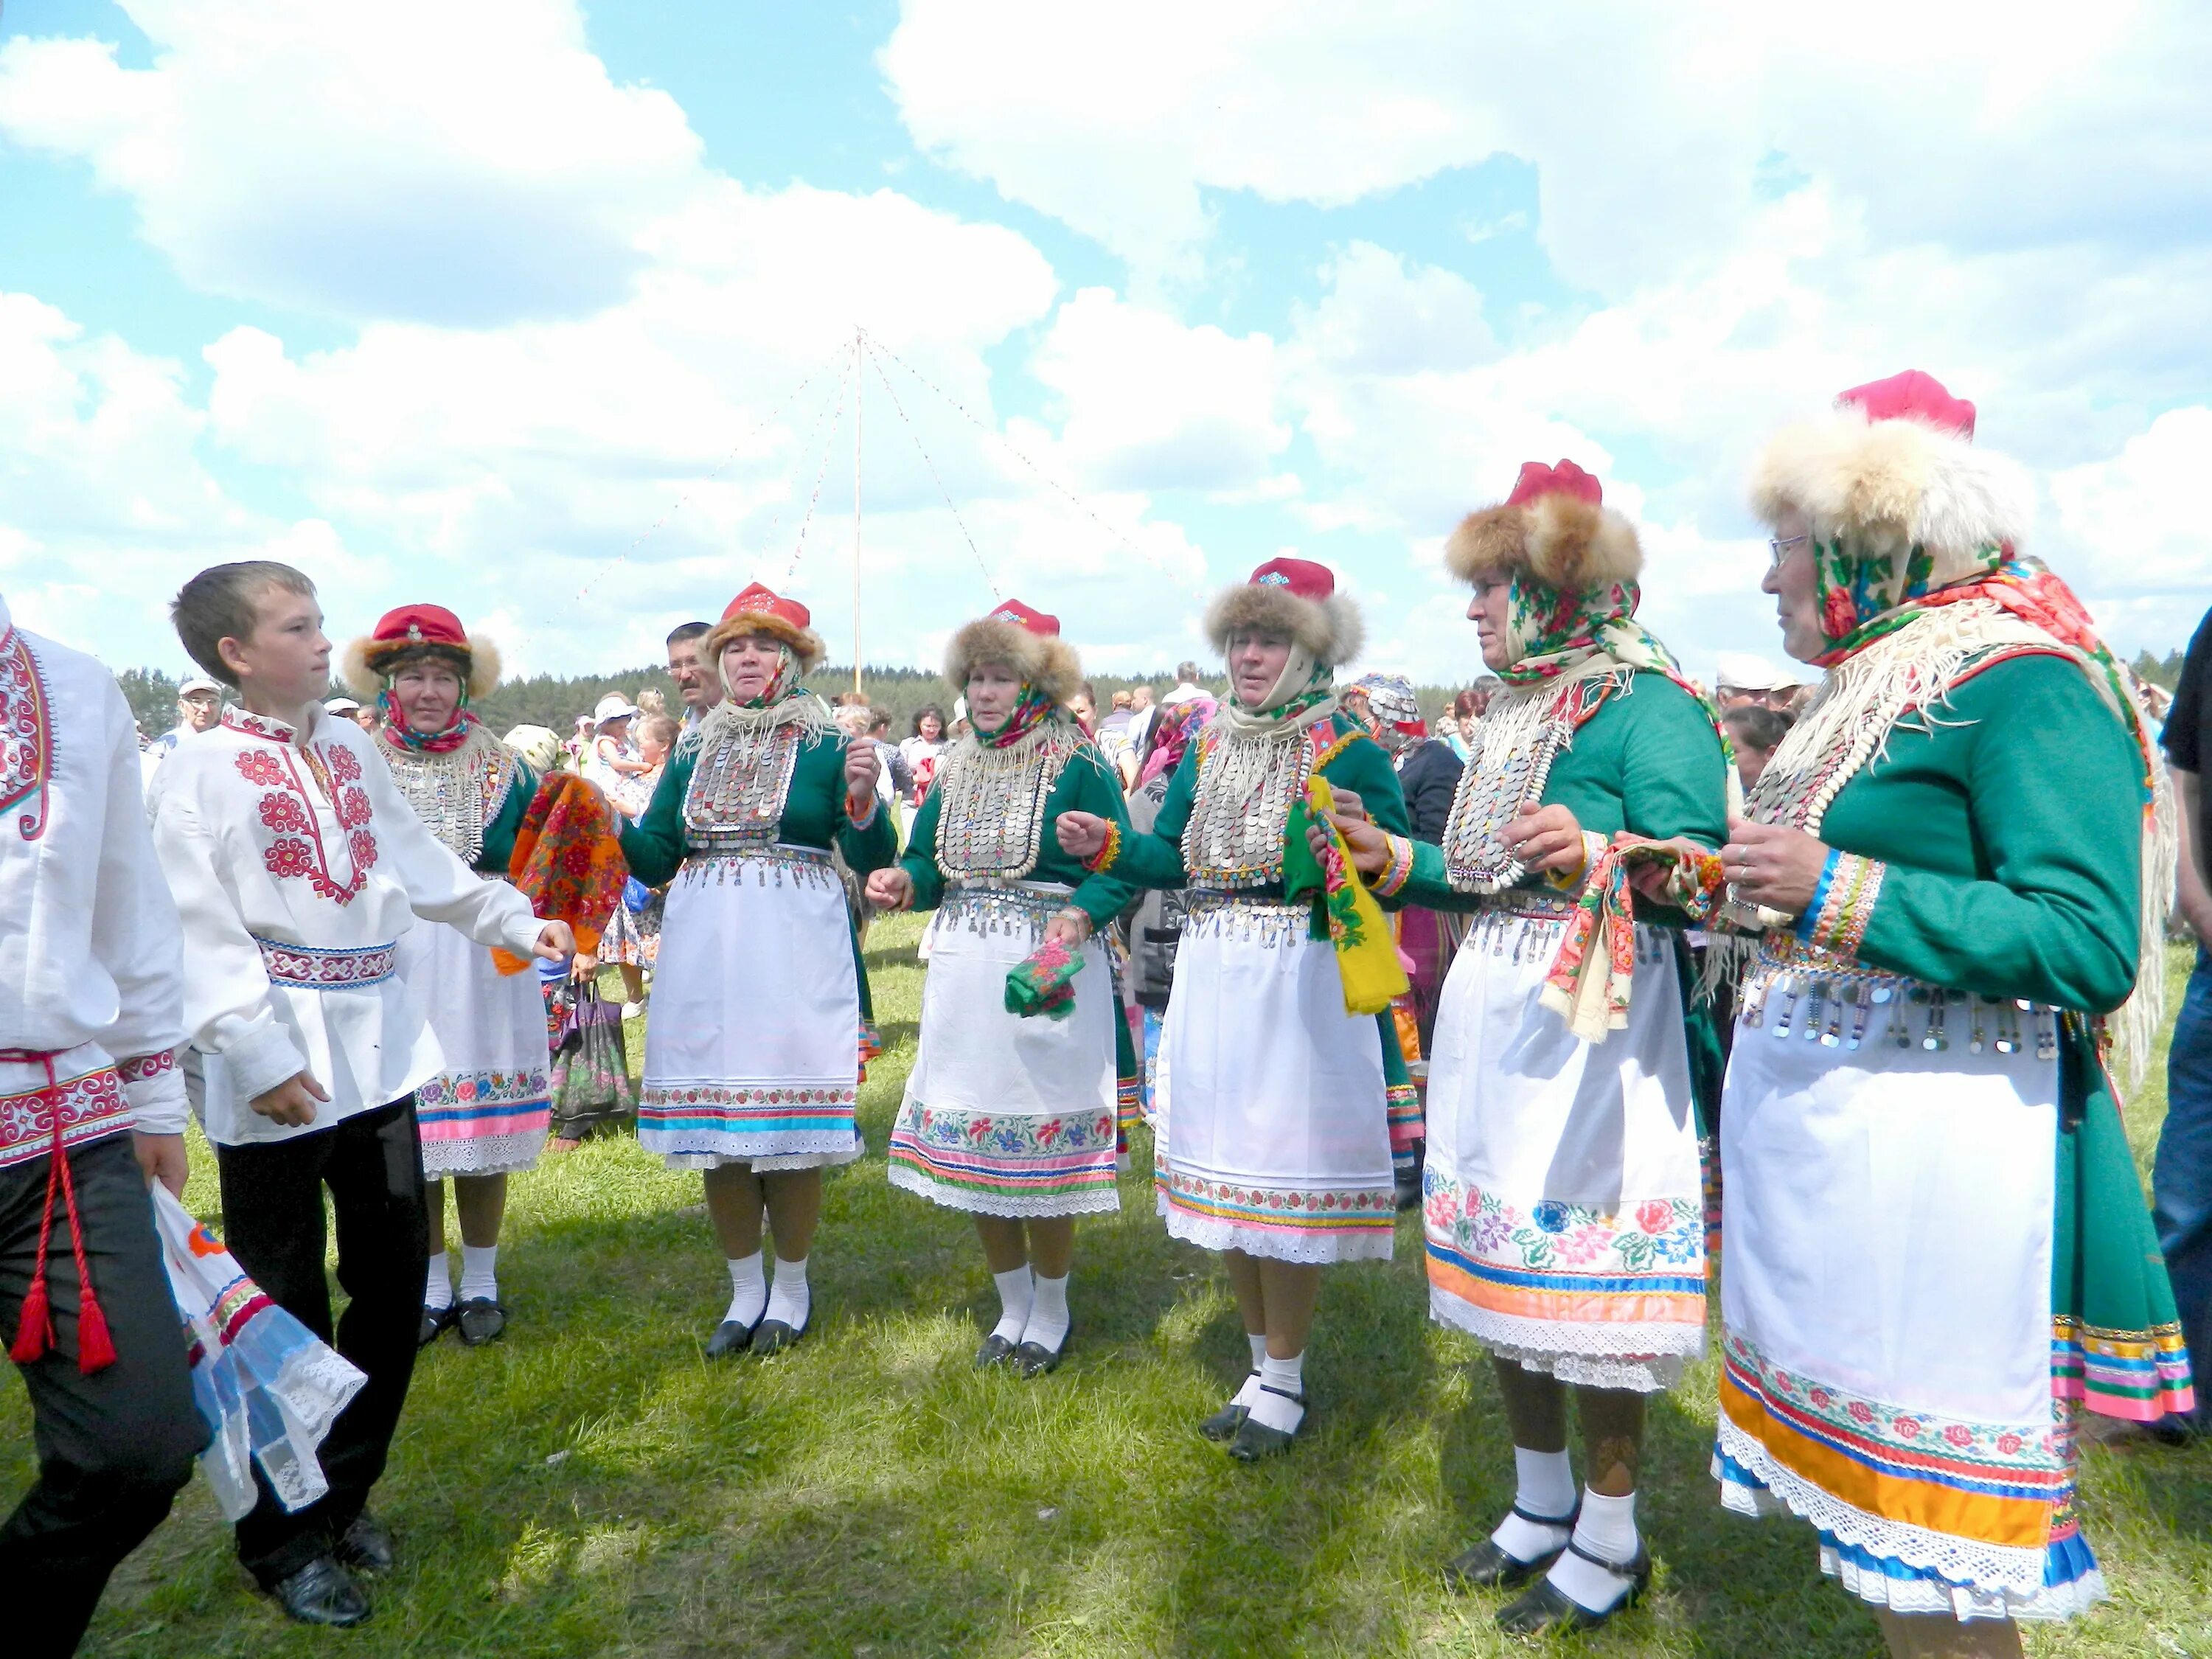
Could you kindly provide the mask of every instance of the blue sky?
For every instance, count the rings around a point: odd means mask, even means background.
[[[1502,495],[1522,459],[1575,458],[1644,533],[1648,618],[1698,669],[1723,647],[1775,653],[1741,482],[1764,434],[1858,381],[1919,366],[1982,405],[1981,440],[2027,462],[2043,492],[2036,542],[2126,649],[2179,644],[2212,597],[2192,485],[2212,471],[2212,21],[2186,4],[1820,6],[1577,4],[1548,11],[1448,0],[1062,9],[970,0],[860,6],[401,0],[364,15],[304,0],[20,0],[0,21],[0,568],[17,614],[118,664],[178,665],[162,604],[191,571],[225,557],[281,556],[316,576],[337,635],[407,599],[449,603],[529,669],[568,671],[649,659],[672,622],[712,613],[755,576],[797,590],[836,644],[852,637],[852,331],[864,326],[860,627],[871,660],[932,662],[949,629],[1006,593],[1054,611],[1100,667],[1162,667],[1199,649],[1194,619],[1208,590],[1283,550],[1330,562],[1370,611],[1370,665],[1452,682],[1476,672],[1471,629],[1435,556],[1457,514]]]

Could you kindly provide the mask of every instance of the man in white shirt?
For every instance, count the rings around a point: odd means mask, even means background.
[[[132,719],[111,673],[94,659],[16,628],[0,601],[0,1329],[31,1395],[40,1476],[0,1529],[0,1582],[15,1607],[5,1621],[11,1655],[72,1652],[112,1570],[165,1516],[210,1431],[193,1406],[187,1358],[147,1194],[149,1178],[183,1188],[185,1091],[173,1058],[184,1036],[178,918],[146,836]]]
[[[287,1514],[268,1489],[236,1528],[240,1559],[291,1616],[304,1622],[350,1626],[368,1616],[368,1600],[351,1573],[392,1565],[392,1535],[365,1509],[401,1413],[415,1360],[427,1259],[426,1208],[414,1093],[442,1064],[435,1037],[396,975],[396,940],[418,917],[452,924],[483,945],[562,960],[574,951],[566,925],[538,922],[516,888],[478,878],[413,813],[365,732],[324,711],[331,652],[311,582],[285,565],[260,562],[215,567],[188,581],[171,609],[192,659],[238,688],[242,702],[161,767],[150,799],[155,847],[183,919],[188,966],[183,1018],[201,1082],[200,1111],[218,1164],[228,1247],[249,1277],[324,1342],[333,1339],[325,1255],[325,1188],[338,1218],[338,1275],[351,1298],[333,1344],[368,1380],[333,1425],[320,1450],[329,1492],[307,1509]]]
[[[719,674],[713,665],[702,665],[699,659],[700,642],[710,630],[710,625],[702,620],[682,623],[666,636],[667,670],[676,684],[684,709],[683,726],[686,733],[696,727],[704,715],[722,701],[724,694]]]
[[[178,722],[174,727],[149,741],[140,753],[142,782],[149,784],[155,771],[185,737],[212,729],[219,719],[221,699],[218,684],[201,675],[187,678],[180,685],[177,702]]]

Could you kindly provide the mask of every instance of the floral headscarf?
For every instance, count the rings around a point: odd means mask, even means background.
[[[1164,708],[1158,718],[1151,747],[1139,775],[1139,787],[1162,774],[1170,773],[1180,762],[1193,737],[1218,712],[1218,703],[1213,697],[1202,695]]]
[[[1024,682],[1019,697],[1003,724],[993,731],[986,731],[971,717],[971,729],[979,745],[988,750],[1010,748],[1057,714],[1066,714],[1048,694]],[[1074,720],[1072,714],[1066,714],[1071,724]]]
[[[1918,602],[1936,590],[1935,559],[1918,544],[1893,550],[1869,551],[1840,532],[1831,540],[1812,539],[1809,544],[1814,564],[1820,626],[1829,648],[1813,660],[1818,667],[1833,667],[1868,644],[1901,626]],[[1974,567],[1944,585],[1945,588],[1978,582],[2003,565],[2010,550],[2000,544],[1990,544]]]
[[[440,732],[424,733],[413,729],[392,694],[392,679],[387,677],[377,696],[376,708],[384,733],[396,745],[412,751],[433,754],[450,753],[465,743],[471,730],[480,724],[479,717],[470,708],[465,672],[461,675],[461,690],[453,721]]]

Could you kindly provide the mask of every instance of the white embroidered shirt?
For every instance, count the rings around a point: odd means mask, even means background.
[[[422,1012],[396,972],[394,944],[416,917],[451,924],[478,942],[530,957],[541,927],[523,895],[505,883],[483,881],[435,838],[408,806],[364,731],[315,707],[301,727],[229,708],[215,730],[182,744],[160,769],[149,797],[155,848],[184,920],[187,972],[185,1020],[203,1083],[199,1108],[210,1139],[228,1145],[273,1141],[319,1130],[406,1095],[438,1071],[442,1058]],[[249,1103],[305,1069],[331,1096],[306,1126],[279,1126]]]
[[[43,1060],[0,1060],[0,1165],[26,1162],[49,1152],[57,1110],[65,1145],[84,1145],[135,1126],[149,1133],[181,1133],[186,1106],[173,1053],[184,1040],[179,921],[145,833],[133,719],[112,673],[94,659],[17,628],[0,599],[0,1051],[52,1055],[58,1097],[49,1094]]]

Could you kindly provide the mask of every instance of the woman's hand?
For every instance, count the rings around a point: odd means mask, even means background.
[[[907,909],[913,902],[915,885],[911,874],[903,868],[893,866],[874,871],[866,878],[865,891],[868,902],[880,910],[894,912]]]
[[[1723,873],[1735,897],[1790,916],[1801,915],[1811,903],[1831,848],[1813,836],[1795,828],[1733,819],[1730,823],[1730,840],[1723,852]]]
[[[1068,811],[1060,814],[1055,823],[1055,834],[1062,851],[1085,862],[1097,856],[1107,842],[1108,822],[1098,815],[1079,811]]]
[[[1365,817],[1333,811],[1331,820],[1346,842],[1352,865],[1359,874],[1370,878],[1382,873],[1390,863],[1389,836]],[[1318,822],[1309,824],[1309,843],[1316,860],[1326,859],[1330,838]]]
[[[599,958],[588,953],[578,952],[570,964],[568,977],[572,982],[589,982],[593,979],[599,966]]]
[[[1577,874],[1586,860],[1580,824],[1568,807],[1555,804],[1525,810],[1505,825],[1500,832],[1501,844],[1529,872]]]
[[[1333,787],[1331,792],[1331,813],[1340,820],[1346,817],[1364,821],[1370,817],[1362,796],[1349,789]]]
[[[181,1133],[151,1133],[134,1131],[132,1134],[134,1155],[149,1186],[157,1180],[179,1199],[183,1197],[189,1170],[185,1139]]]
[[[854,815],[861,813],[874,800],[882,764],[872,739],[858,735],[847,740],[845,767],[848,798]]]
[[[1663,849],[1676,855],[1673,860],[1654,857],[1632,860],[1626,862],[1626,879],[1638,895],[1653,902],[1670,905],[1678,902],[1672,887],[1677,867],[1694,868],[1698,860],[1709,855],[1710,849],[1687,838],[1677,836],[1661,842],[1638,842],[1635,844],[1647,849]]]
[[[572,928],[568,923],[555,921],[546,922],[538,933],[534,948],[538,957],[547,961],[560,962],[567,959],[574,952],[575,942]]]
[[[1073,908],[1055,912],[1048,921],[1045,931],[1046,941],[1060,944],[1072,952],[1079,952],[1091,937],[1091,928],[1088,915]]]

